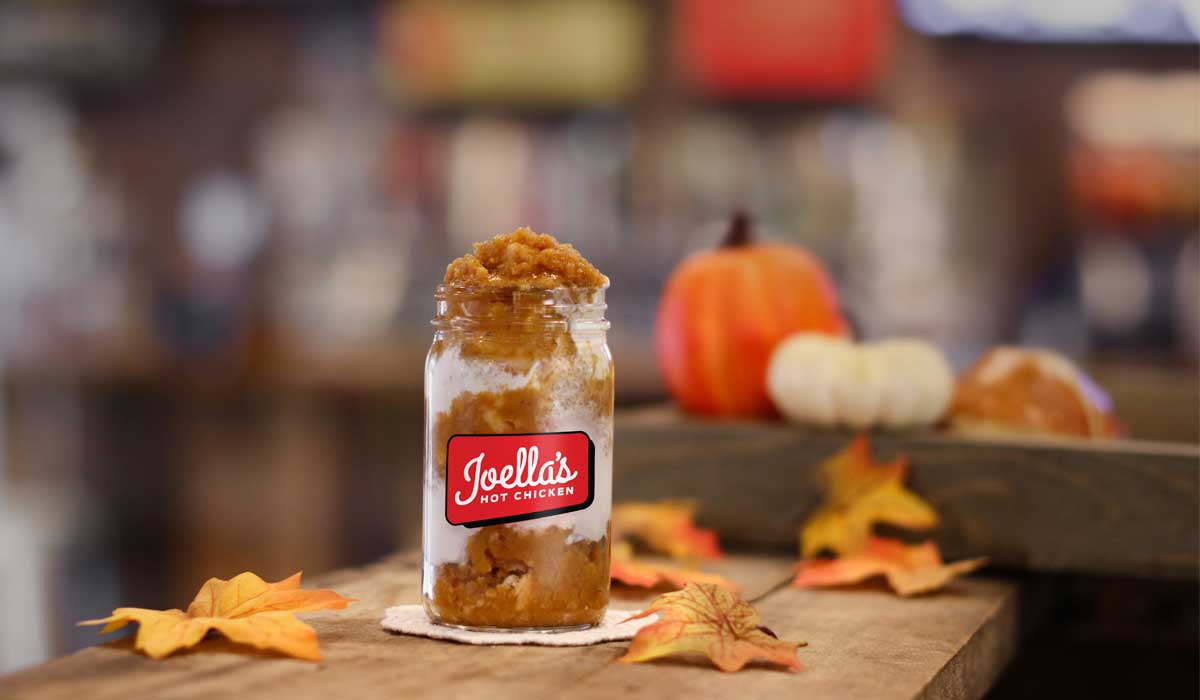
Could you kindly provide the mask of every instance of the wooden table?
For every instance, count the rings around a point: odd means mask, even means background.
[[[413,555],[401,555],[364,569],[342,571],[319,578],[315,582],[361,600],[347,610],[306,616],[320,634],[324,661],[308,663],[240,649],[222,639],[208,639],[198,648],[157,663],[132,651],[130,639],[103,644],[0,679],[0,696],[6,700],[43,699],[81,700],[227,697],[269,700],[473,697],[535,699],[569,695],[573,698],[752,697],[857,698],[979,698],[988,690],[1016,648],[1017,590],[1012,583],[977,577],[959,581],[940,594],[904,600],[878,587],[867,586],[835,591],[801,591],[787,586],[792,564],[784,558],[731,556],[709,567],[740,582],[745,597],[753,599],[764,620],[780,637],[809,642],[798,653],[804,668],[792,673],[757,666],[737,674],[722,674],[702,660],[670,660],[634,665],[614,663],[627,647],[627,641],[580,648],[512,647],[476,647],[387,634],[377,624],[387,606],[419,601],[419,563]],[[614,599],[614,607],[637,609],[648,597]]]

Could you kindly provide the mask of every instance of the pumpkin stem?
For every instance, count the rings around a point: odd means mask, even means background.
[[[731,218],[728,230],[720,246],[722,248],[740,247],[749,244],[751,239],[752,220],[748,214],[742,210],[736,210]]]

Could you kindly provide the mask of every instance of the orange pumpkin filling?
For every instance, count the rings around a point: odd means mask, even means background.
[[[597,624],[602,617],[609,600],[609,554],[608,537],[597,541],[584,540],[568,543],[570,531],[562,528],[528,529],[499,525],[482,528],[468,540],[466,563],[441,564],[437,569],[433,600],[425,603],[442,623],[487,627],[559,627]]]

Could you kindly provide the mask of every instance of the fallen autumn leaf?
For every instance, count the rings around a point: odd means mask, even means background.
[[[954,578],[979,568],[986,563],[986,558],[976,558],[944,564],[937,544],[930,542],[914,545],[880,537],[870,537],[861,552],[840,556],[835,559],[816,559],[799,562],[796,566],[797,574],[793,585],[803,588],[838,586],[857,583],[875,576],[884,576],[894,591],[903,597],[931,592],[943,587]]]
[[[259,648],[275,650],[297,658],[316,661],[321,659],[316,631],[294,617],[293,613],[330,609],[343,609],[354,600],[342,596],[331,590],[300,590],[301,572],[276,583],[268,583],[253,573],[245,572],[227,581],[215,578],[209,579],[201,588],[186,611],[133,608],[117,608],[109,618],[79,622],[80,626],[104,624],[101,634],[119,629],[134,621],[139,624],[134,647],[155,659],[161,659],[179,650],[195,646],[213,629],[235,642]]]
[[[612,513],[612,531],[613,541],[634,539],[654,551],[679,559],[694,557],[703,558],[720,558],[722,554],[715,532],[695,527],[694,518],[698,506],[695,502],[684,500],[669,500],[655,503],[632,502],[613,505]]]
[[[706,655],[722,672],[738,672],[748,663],[757,659],[792,669],[800,669],[795,650],[807,643],[781,640],[763,626],[756,610],[728,589],[710,583],[688,583],[683,590],[660,595],[643,611],[628,619],[638,619],[655,613],[659,620],[638,631],[628,651],[619,661],[626,663],[642,662],[673,655],[693,653]]]
[[[899,457],[889,463],[875,463],[871,461],[869,441],[865,435],[859,435],[846,448],[823,463],[822,470],[826,488],[826,500],[819,510],[804,523],[801,532],[801,555],[807,559],[826,549],[843,554],[861,551],[875,523],[883,523],[913,529],[926,529],[937,525],[938,518],[934,508],[903,486],[907,470],[907,458]]]
[[[615,581],[631,586],[651,588],[667,585],[677,588],[681,588],[690,582],[715,584],[736,592],[740,589],[736,583],[718,574],[708,573],[702,571],[641,560],[634,556],[632,546],[627,542],[621,541],[613,544],[610,568],[611,578]]]

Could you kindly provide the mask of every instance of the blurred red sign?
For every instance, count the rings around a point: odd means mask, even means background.
[[[685,75],[693,86],[707,95],[733,97],[809,97],[842,98],[860,96],[870,87],[880,67],[892,24],[891,4],[886,0],[740,0],[675,0],[675,54]]]

